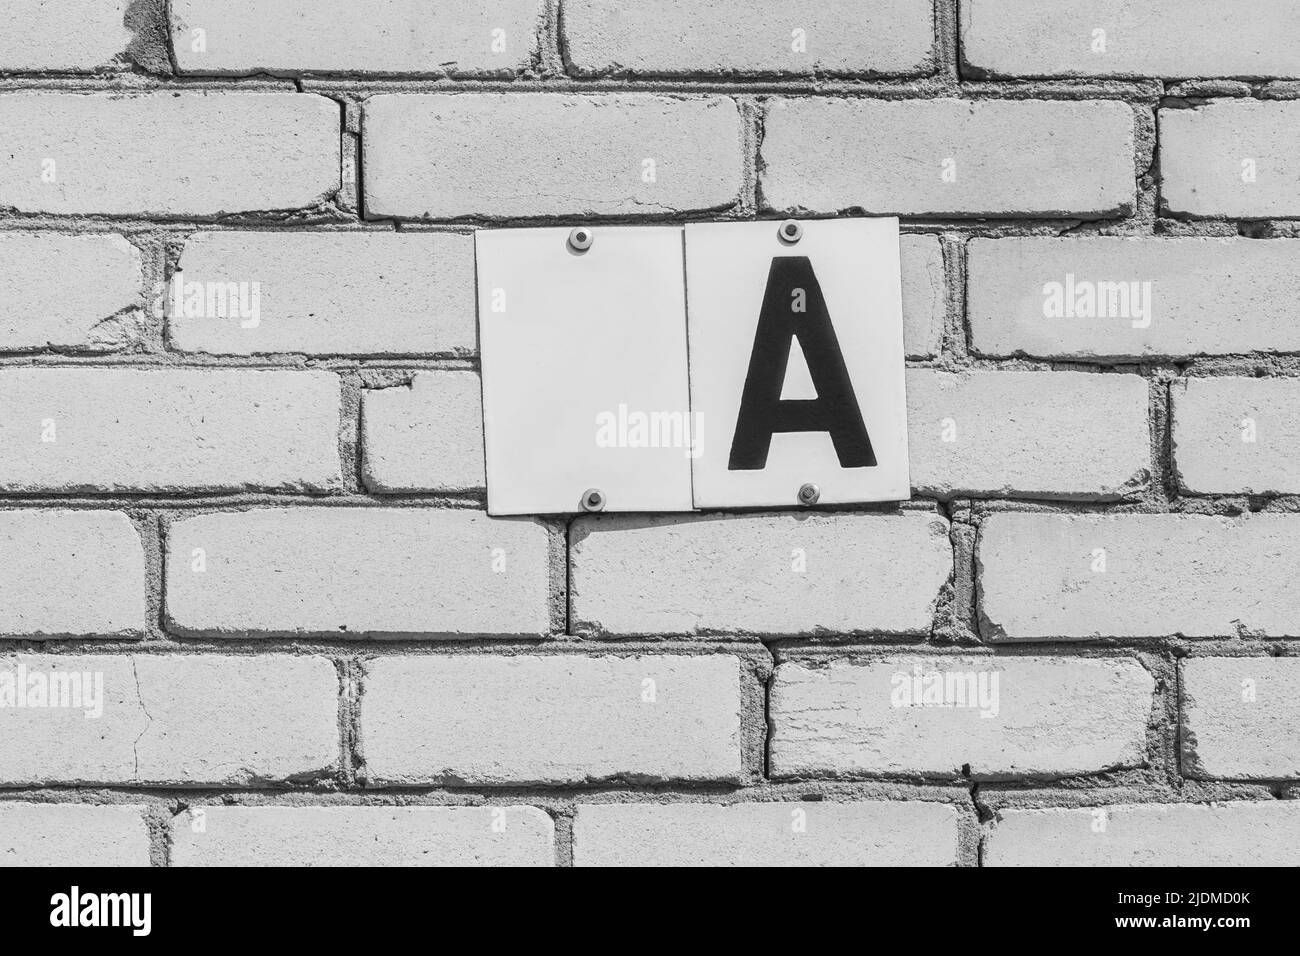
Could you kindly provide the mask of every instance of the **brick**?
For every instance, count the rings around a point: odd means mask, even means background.
[[[0,804],[0,867],[146,867],[150,865],[149,836],[144,817],[145,807],[138,805],[93,805],[4,802]]]
[[[121,236],[42,233],[0,233],[0,351],[28,351],[49,348],[84,351],[110,351],[130,344],[144,305],[141,255],[138,249]]]
[[[330,200],[340,188],[340,105],[322,96],[295,93],[241,92],[74,93],[49,91],[0,93],[0,129],[22,129],[22,135],[10,138],[0,158],[0,204],[26,213],[123,215],[183,218],[315,207]]]
[[[0,12],[0,71],[86,72],[113,65],[126,50],[133,36],[126,23],[130,0],[6,0]]]
[[[1238,657],[1230,658],[1194,658],[1183,661],[1180,685],[1182,727],[1180,735],[1183,773],[1193,777],[1250,780],[1300,779],[1300,738],[1295,729],[1300,723],[1300,658]]]
[[[0,372],[0,489],[8,492],[229,491],[261,488],[314,491],[334,490],[341,486],[339,447],[340,384],[336,375],[327,372],[246,370],[155,370],[87,368],[8,368]]]
[[[887,801],[852,803],[820,801],[812,802],[741,803],[728,805],[700,803],[578,804],[574,822],[574,866],[952,866],[957,863],[957,811],[952,805],[922,802]]]
[[[1241,633],[1273,637],[1300,636],[1300,587],[1290,570],[1299,558],[1296,517],[1279,514],[1257,514],[1237,519],[1181,514],[1064,515],[999,513],[983,518],[976,555],[982,634],[992,640],[1138,638],[1180,635],[1187,637],[1229,637]]]
[[[1148,385],[1139,375],[1057,371],[949,373],[930,369],[909,369],[907,374],[908,440],[912,487],[920,494],[949,498],[969,494],[1015,495],[1020,497],[1107,500],[1129,496],[1145,487],[1149,479]]]
[[[430,4],[425,0],[372,0],[361,10],[350,0],[172,0],[171,28],[178,70],[187,74],[247,74],[268,71],[279,75],[312,73],[506,75],[528,69],[537,51],[542,9],[540,0],[489,0],[471,4]],[[204,31],[199,49],[195,30]]]
[[[137,756],[136,741],[153,728],[142,703],[131,656],[13,655],[0,658],[0,735],[0,786],[21,786],[136,783]],[[57,699],[58,707],[48,706]]]
[[[1287,0],[1247,0],[1226,5],[1216,0],[1077,0],[1069,4],[1046,4],[1032,0],[966,0],[961,7],[961,47],[967,72],[1005,76],[1108,76],[1172,78],[1227,77],[1300,77],[1300,62],[1294,54],[1300,43],[1300,10]]]
[[[470,216],[487,218],[568,215],[643,215],[728,208],[738,200],[742,181],[742,134],[737,104],[727,97],[705,96],[685,98],[654,94],[475,94],[397,94],[372,96],[365,102],[364,123],[366,209],[371,216],[446,219]],[[654,181],[645,181],[651,167]]]
[[[1300,101],[1219,100],[1191,109],[1162,109],[1159,113],[1159,161],[1162,178],[1161,203],[1167,213],[1194,217],[1269,218],[1300,216],[1300,172],[1293,159],[1300,150]]]
[[[416,373],[410,385],[363,392],[362,432],[363,440],[363,474],[366,487],[374,492],[387,493],[410,491],[460,491],[484,489],[486,484],[484,460],[481,385],[478,374],[470,371]]]
[[[794,0],[775,8],[732,0],[660,0],[651,3],[622,0],[567,0],[562,17],[563,37],[569,62],[579,75],[605,74],[682,75],[706,73],[732,75],[737,73],[790,75],[917,74],[933,69],[934,12],[930,0],[887,0],[866,5],[850,0]]]
[[[968,248],[968,316],[973,351],[989,357],[1027,356],[1105,361],[1128,358],[1176,358],[1205,354],[1242,354],[1260,351],[1300,352],[1300,327],[1293,321],[1292,304],[1300,295],[1300,242],[1293,240],[1086,237],[1068,239],[1028,237],[970,241]]]
[[[557,785],[620,781],[649,784],[671,782],[741,782],[740,661],[732,656],[466,656],[384,657],[368,661],[361,707],[361,743],[367,781],[370,786],[444,785],[448,786]]]
[[[1147,721],[1151,712],[1154,678],[1135,660],[906,656],[871,662],[832,661],[823,666],[792,662],[779,664],[770,689],[769,772],[775,777],[832,777],[892,774],[955,776],[967,771],[974,780],[1069,776],[1145,765]],[[942,677],[942,697],[930,696]]]
[[[490,519],[479,511],[324,507],[271,509],[205,515],[172,523],[167,539],[166,615],[169,626],[181,634],[217,637],[303,636],[400,637],[541,636],[550,631],[547,528],[531,520]]]
[[[125,513],[90,511],[1,510],[0,519],[0,636],[42,640],[57,637],[99,637],[138,638],[144,635],[146,614],[144,553],[141,538]]]
[[[1135,191],[1133,115],[1130,105],[1113,101],[1016,101],[937,99],[899,101],[816,98],[776,99],[768,103],[761,152],[760,193],[765,209],[824,213],[858,209],[869,214],[980,216],[1029,215],[1125,216],[1133,211]]]
[[[334,773],[339,761],[338,678],[333,662],[323,657],[276,654],[253,657],[206,655],[136,656],[133,661],[140,702],[150,723],[135,745],[136,780],[155,784],[201,784],[243,785],[308,780]]]
[[[899,515],[839,514],[835,515],[661,516],[596,516],[579,518],[570,532],[571,620],[575,633],[622,635],[713,634],[811,635],[825,633],[929,634],[939,592],[952,573],[952,552],[946,520],[933,513],[909,512]]]
[[[985,838],[982,857],[983,866],[1294,866],[1294,848],[1300,839],[1300,802],[1276,801],[1236,802],[1217,804],[1136,805],[1101,807],[1003,810]]]
[[[184,351],[240,355],[283,353],[362,356],[453,354],[468,355],[476,352],[474,245],[471,235],[444,233],[317,232],[225,232],[200,233],[186,242],[176,296],[182,303],[186,285],[206,292],[209,284],[246,283],[249,303],[257,290],[257,309],[213,314],[205,304],[196,315],[171,314],[167,325],[172,346]]]
[[[1295,449],[1300,441],[1300,379],[1217,377],[1188,379],[1171,384],[1173,408],[1173,457],[1177,479],[1182,490],[1196,494],[1263,494],[1300,492],[1300,461],[1296,460]]]
[[[0,707],[0,782],[5,786],[101,784],[108,785],[251,785],[315,778],[336,770],[338,759],[338,680],[333,664],[324,658],[281,655],[246,657],[203,655],[23,656],[0,659],[0,675],[11,673],[15,683],[39,673],[43,684],[55,673],[82,674],[75,687],[84,691],[80,707],[41,707],[34,704]]]
[[[902,235],[900,239],[900,254],[904,335],[904,344],[907,357],[917,359],[931,358],[938,354],[942,346],[946,321],[946,280],[942,248],[938,237],[927,235]]]
[[[555,866],[554,825],[550,817],[537,807],[391,806],[207,806],[185,810],[171,821],[171,866],[207,866],[348,867],[365,866]]]

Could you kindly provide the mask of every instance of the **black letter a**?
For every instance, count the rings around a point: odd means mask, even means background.
[[[869,467],[878,465],[820,287],[808,257],[773,258],[751,355],[729,462],[729,470],[759,470],[766,466],[773,433],[829,432],[841,467]],[[818,398],[810,400],[780,400],[793,338],[798,337]]]

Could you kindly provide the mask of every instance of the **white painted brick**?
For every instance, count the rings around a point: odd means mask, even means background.
[[[1300,779],[1300,671],[1300,658],[1250,657],[1188,659],[1183,662],[1180,682],[1182,726],[1180,734],[1183,772],[1193,777],[1255,780]]]
[[[930,235],[902,235],[900,239],[900,252],[905,352],[909,358],[924,359],[934,357],[941,350],[946,319],[946,282],[942,248],[938,238]]]
[[[137,760],[136,741],[153,727],[141,703],[131,656],[12,655],[0,657],[0,694],[6,706],[0,707],[0,785],[13,786],[135,783]],[[58,686],[58,707],[47,706],[55,697],[47,692],[44,706],[40,706],[39,688]],[[26,687],[28,693],[20,699],[18,689]]]
[[[957,854],[957,810],[950,804],[899,801],[848,803],[819,801],[721,805],[701,803],[579,804],[574,821],[574,866],[724,866],[747,867],[805,866],[955,866]]]
[[[654,94],[474,94],[379,94],[365,101],[364,123],[366,207],[369,215],[430,218],[578,215],[638,215],[726,208],[737,202],[742,182],[741,126],[736,103],[727,97],[705,96],[685,98]],[[644,181],[644,160],[654,159],[655,182]]]
[[[1116,76],[1178,78],[1234,76],[1247,77],[1300,77],[1300,62],[1295,53],[1300,44],[1300,8],[1288,0],[1237,0],[1229,5],[1217,0],[1075,0],[1067,4],[1044,3],[1039,0],[964,0],[960,8],[962,48],[965,65],[980,72],[1006,76]]]
[[[562,23],[567,55],[577,73],[675,75],[706,73],[731,74],[918,74],[933,69],[933,8],[930,0],[879,0],[868,5],[854,0],[793,0],[777,7],[735,0],[566,0]]]
[[[150,865],[149,836],[144,817],[145,807],[137,805],[94,805],[2,802],[0,806],[0,867],[146,867]]]
[[[779,514],[738,516],[595,516],[581,518],[572,526],[570,558],[572,623],[576,633],[635,635],[734,633],[808,635],[826,632],[929,634],[939,591],[952,573],[952,552],[946,520],[933,513],[910,512],[899,515],[810,515]]]
[[[484,489],[486,483],[484,460],[481,385],[478,374],[470,371],[418,372],[409,387],[395,387],[363,392],[363,474],[367,489],[382,493],[410,491],[456,491]]]
[[[32,71],[85,72],[111,65],[128,47],[133,35],[124,23],[132,0],[6,0],[0,10],[0,71]]]
[[[30,696],[27,706],[0,707],[0,784],[12,786],[49,784],[220,785],[240,786],[315,777],[337,769],[339,742],[337,718],[338,679],[333,664],[324,658],[283,655],[244,657],[206,655],[25,656],[0,658],[0,673],[14,676],[66,672],[88,675],[79,683],[89,691],[102,676],[102,713],[95,718],[93,704],[83,698],[82,707],[37,707]]]
[[[0,235],[0,351],[22,351],[48,348],[107,351],[127,345],[144,306],[141,256],[139,250],[120,235],[71,235],[51,233],[4,233]]]
[[[181,264],[183,283],[247,283],[258,292],[258,316],[172,315],[167,322],[172,345],[184,351],[242,355],[280,353],[335,355],[471,354],[476,351],[474,245],[469,234],[349,232],[257,232],[227,231],[197,234],[186,243]]]
[[[1163,109],[1159,112],[1161,197],[1165,210],[1173,214],[1203,217],[1271,218],[1300,216],[1300,169],[1293,159],[1300,151],[1300,101],[1219,100],[1191,109]]]
[[[986,836],[982,858],[983,866],[1294,866],[1295,848],[1300,839],[1300,801],[1236,802],[1216,804],[1132,805],[1092,808],[1003,810]]]
[[[210,491],[266,488],[317,491],[341,487],[338,445],[340,386],[337,376],[328,372],[265,370],[155,370],[84,368],[7,368],[0,372],[0,489],[7,491]]]
[[[974,351],[983,355],[1086,359],[1181,357],[1202,354],[1240,354],[1258,351],[1300,352],[1300,325],[1293,320],[1293,303],[1300,298],[1300,241],[1215,238],[1026,237],[972,240],[968,246],[968,316]],[[1073,288],[1074,315],[1055,309],[1044,289],[1053,284],[1051,299]],[[1115,289],[1115,306],[1110,305],[1111,286],[1102,287],[1103,308],[1088,304],[1102,283],[1123,284]],[[1134,306],[1150,304],[1148,317]]]
[[[512,73],[527,68],[536,50],[541,8],[540,0],[479,0],[473,3],[430,3],[426,0],[369,0],[363,7],[350,0],[171,0],[171,27],[178,68],[181,73],[236,74],[271,72],[281,75],[308,73]],[[204,30],[205,50],[195,50],[195,29]]]
[[[127,516],[120,512],[86,511],[3,510],[0,518],[0,637],[47,639],[54,637],[106,637],[135,638],[143,636],[146,618],[144,553],[141,538]]]
[[[338,676],[333,663],[324,657],[279,654],[258,656],[178,655],[141,655],[134,657],[134,672],[148,725],[135,745],[136,781],[165,784],[197,784],[250,785],[317,777],[335,772],[339,761]]]
[[[640,783],[707,781],[737,783],[742,780],[740,714],[742,710],[739,660],[731,656],[464,656],[382,657],[368,662],[361,703],[361,746],[369,785],[563,785],[616,780]]]
[[[182,634],[220,637],[297,636],[401,637],[536,636],[549,632],[548,532],[542,525],[527,519],[493,519],[471,510],[395,509],[319,507],[257,510],[206,515],[173,522],[168,537],[166,612],[169,625]],[[195,551],[201,551],[206,570],[195,573]]]
[[[476,807],[416,806],[261,806],[257,807],[215,806],[190,809],[176,816],[172,823],[171,866],[208,866],[347,867],[366,866],[555,866],[554,823],[544,811],[530,806]]]
[[[21,130],[21,135],[9,136],[0,158],[0,205],[31,213],[133,215],[168,217],[205,217],[231,213],[309,208],[330,200],[340,188],[340,105],[324,97],[310,94],[267,92],[74,93],[51,91],[0,93],[0,130]],[[55,162],[56,183],[43,181],[47,159]]]
[[[770,691],[770,772],[777,777],[856,776],[867,774],[959,775],[966,766],[974,779],[1068,776],[1145,765],[1147,722],[1152,709],[1153,677],[1135,660],[907,656],[862,663],[837,660],[820,667],[791,661],[778,666]],[[954,692],[942,700],[957,706],[915,705],[917,680],[937,683],[936,673],[954,684]]]
[[[1259,636],[1300,636],[1300,585],[1291,571],[1300,555],[1300,518],[1279,514],[1257,514],[1237,519],[1181,514],[1062,515],[1001,513],[984,517],[976,550],[982,634],[988,639],[1035,639],[1140,638],[1180,634],[1187,637],[1232,637],[1243,629]]]
[[[1149,478],[1148,386],[1146,380],[1136,375],[1055,371],[950,373],[928,369],[909,369],[906,380],[909,426],[908,438],[911,482],[918,493],[946,498],[966,494],[989,494],[1041,498],[1115,499],[1143,489]]]
[[[1300,379],[1215,377],[1186,379],[1171,386],[1173,406],[1173,458],[1179,486],[1188,492],[1203,494],[1259,494],[1300,492],[1300,461],[1295,452],[1300,443]]]
[[[953,99],[906,100],[805,98],[774,100],[768,104],[762,146],[761,195],[766,209],[824,212],[861,209],[869,214],[980,216],[1084,214],[1102,216],[1128,215],[1133,209],[1135,190],[1133,114],[1129,105],[1114,101],[972,101]],[[956,181],[944,182],[945,161],[953,160]]]

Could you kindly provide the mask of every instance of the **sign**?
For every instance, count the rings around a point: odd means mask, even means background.
[[[910,495],[906,423],[898,223],[894,218],[686,225],[689,351],[692,412],[704,423],[706,439],[693,463],[693,503],[696,508],[787,506],[906,500]]]
[[[478,231],[476,237],[488,506],[492,515],[620,511],[644,512],[743,507],[788,507],[902,500],[910,497],[897,219],[690,224],[683,227],[589,227]]]
[[[488,514],[494,515],[543,514],[589,511],[691,511],[691,440],[687,371],[683,240],[681,227],[486,229],[476,234]]]

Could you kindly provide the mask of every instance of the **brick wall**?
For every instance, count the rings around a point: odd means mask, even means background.
[[[23,863],[197,865],[227,863],[846,863],[960,865],[1291,862],[1300,834],[1300,455],[1300,13],[1290,0],[871,0],[485,0],[478,4],[329,0],[5,0],[0,28],[0,671],[54,690],[102,684],[98,714],[25,700],[0,707],[0,859]],[[502,520],[485,517],[471,230],[489,224],[774,219],[788,214],[901,216],[913,499],[906,504],[794,513]],[[165,294],[175,276],[258,308],[218,315]],[[970,679],[972,699],[951,707],[908,696],[931,674]]]

